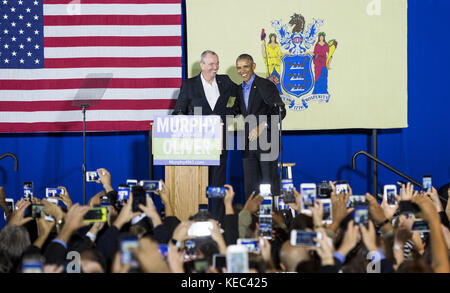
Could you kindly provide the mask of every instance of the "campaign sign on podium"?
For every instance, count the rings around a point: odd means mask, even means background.
[[[208,166],[219,165],[222,146],[222,140],[221,121],[220,116],[210,115],[205,116],[197,115],[175,115],[171,116],[157,116],[154,118],[153,131],[153,147],[154,165],[174,165],[181,166],[185,165]]]

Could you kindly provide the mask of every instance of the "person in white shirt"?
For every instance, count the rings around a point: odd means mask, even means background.
[[[195,115],[197,112],[200,107],[202,115],[220,115],[225,125],[225,115],[233,115],[233,108],[237,93],[237,85],[226,75],[217,74],[219,67],[219,57],[214,51],[206,50],[201,55],[200,63],[201,73],[194,77],[184,80],[182,84],[175,108],[172,115],[193,115],[196,107]],[[224,147],[222,153],[219,166],[209,166],[209,186],[224,186],[226,182],[227,149]],[[222,199],[215,199],[210,201],[209,209],[213,217],[220,222],[223,221],[225,210]],[[223,147],[225,144],[225,126],[223,132]]]

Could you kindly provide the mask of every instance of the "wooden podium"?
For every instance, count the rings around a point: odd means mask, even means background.
[[[170,191],[170,195],[169,200],[175,216],[182,221],[188,220],[188,218],[198,212],[199,204],[208,204],[208,199],[206,196],[206,189],[208,185],[209,176],[208,171],[208,166],[190,165],[165,165],[165,182],[166,186]],[[220,145],[222,145],[223,136],[220,128]],[[154,139],[152,139],[152,155],[154,152],[154,146],[153,148]],[[154,134],[153,127],[153,123],[151,123],[152,133],[152,138]],[[219,127],[224,127],[221,123]],[[220,121],[220,116],[217,120]]]
[[[170,203],[173,209],[175,216],[179,218],[181,221],[185,221],[191,216],[197,213],[199,204],[208,204],[208,200],[206,197],[206,188],[208,185],[208,166],[165,166],[165,183],[170,191]]]

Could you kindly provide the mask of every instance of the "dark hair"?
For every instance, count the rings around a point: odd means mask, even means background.
[[[118,193],[117,191],[112,190],[105,194],[105,196],[109,199],[110,205],[115,206],[117,201]]]
[[[342,271],[345,273],[367,273],[366,267],[368,262],[367,261],[366,257],[367,253],[367,251],[364,247],[363,249],[363,245],[360,241],[347,255],[346,260],[342,267]]]
[[[258,272],[256,273],[266,273],[267,267],[267,265],[261,255],[259,255],[249,254],[249,258],[248,256],[249,262],[249,269],[254,269]]]
[[[252,65],[254,62],[252,56],[248,54],[241,54],[241,56],[240,54],[236,60],[236,63],[241,60],[243,59],[247,59]]]
[[[83,251],[81,254],[81,259],[84,259],[96,262],[101,266],[104,272],[106,272],[106,262],[104,257],[101,252],[96,249],[90,249]]]
[[[255,232],[257,227],[255,225],[259,223],[259,219],[255,214],[251,214],[251,222],[246,232],[248,233],[244,236],[247,237],[252,238],[254,236],[254,232]]]
[[[276,38],[277,40],[277,35],[275,33],[271,33],[269,36],[269,43],[271,43],[271,39],[273,35],[275,38],[275,42],[277,45],[277,41]]]
[[[318,272],[321,266],[321,262],[320,258],[315,251],[313,253],[309,260],[303,261],[298,264],[295,270],[299,273],[314,273]]]
[[[302,214],[298,214],[292,221],[290,224],[289,230],[304,230],[307,228],[313,229],[313,221],[311,216],[309,216]]]
[[[200,211],[194,215],[191,216],[187,219],[190,221],[194,221],[198,222],[203,221],[207,221],[213,218],[210,212],[208,211]]]
[[[450,183],[448,183],[442,186],[438,189],[438,193],[440,197],[439,198],[443,206],[445,207],[447,204],[449,196],[448,190],[450,189]]]
[[[320,32],[318,35],[318,41],[320,41],[320,36],[323,36],[324,40],[325,43],[326,41],[326,37],[325,39],[326,35],[325,32]]]
[[[0,232],[0,273],[4,273],[15,272],[18,267],[20,263],[21,257],[29,245],[31,244],[29,235],[27,231],[24,227],[13,225],[6,225]]]
[[[213,255],[219,253],[219,251],[218,244],[210,237],[197,237],[199,238],[194,238],[194,241],[197,249],[204,255],[204,259],[208,260],[208,264],[212,265],[212,261]]]
[[[397,270],[398,273],[433,273],[433,271],[431,267],[421,258],[417,259],[404,261],[402,264],[401,263]]]

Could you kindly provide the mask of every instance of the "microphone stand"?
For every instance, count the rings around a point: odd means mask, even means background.
[[[86,205],[86,108],[90,107],[89,106],[88,104],[84,104],[80,106],[82,107],[83,120],[83,163],[82,167],[83,179],[83,205]]]
[[[282,109],[280,105],[277,104],[276,106],[278,110],[279,126],[279,154],[280,160],[279,173],[280,187],[279,185],[280,190],[280,194],[284,193],[283,192],[282,187],[282,172],[283,168],[282,153],[282,120],[281,113]]]

